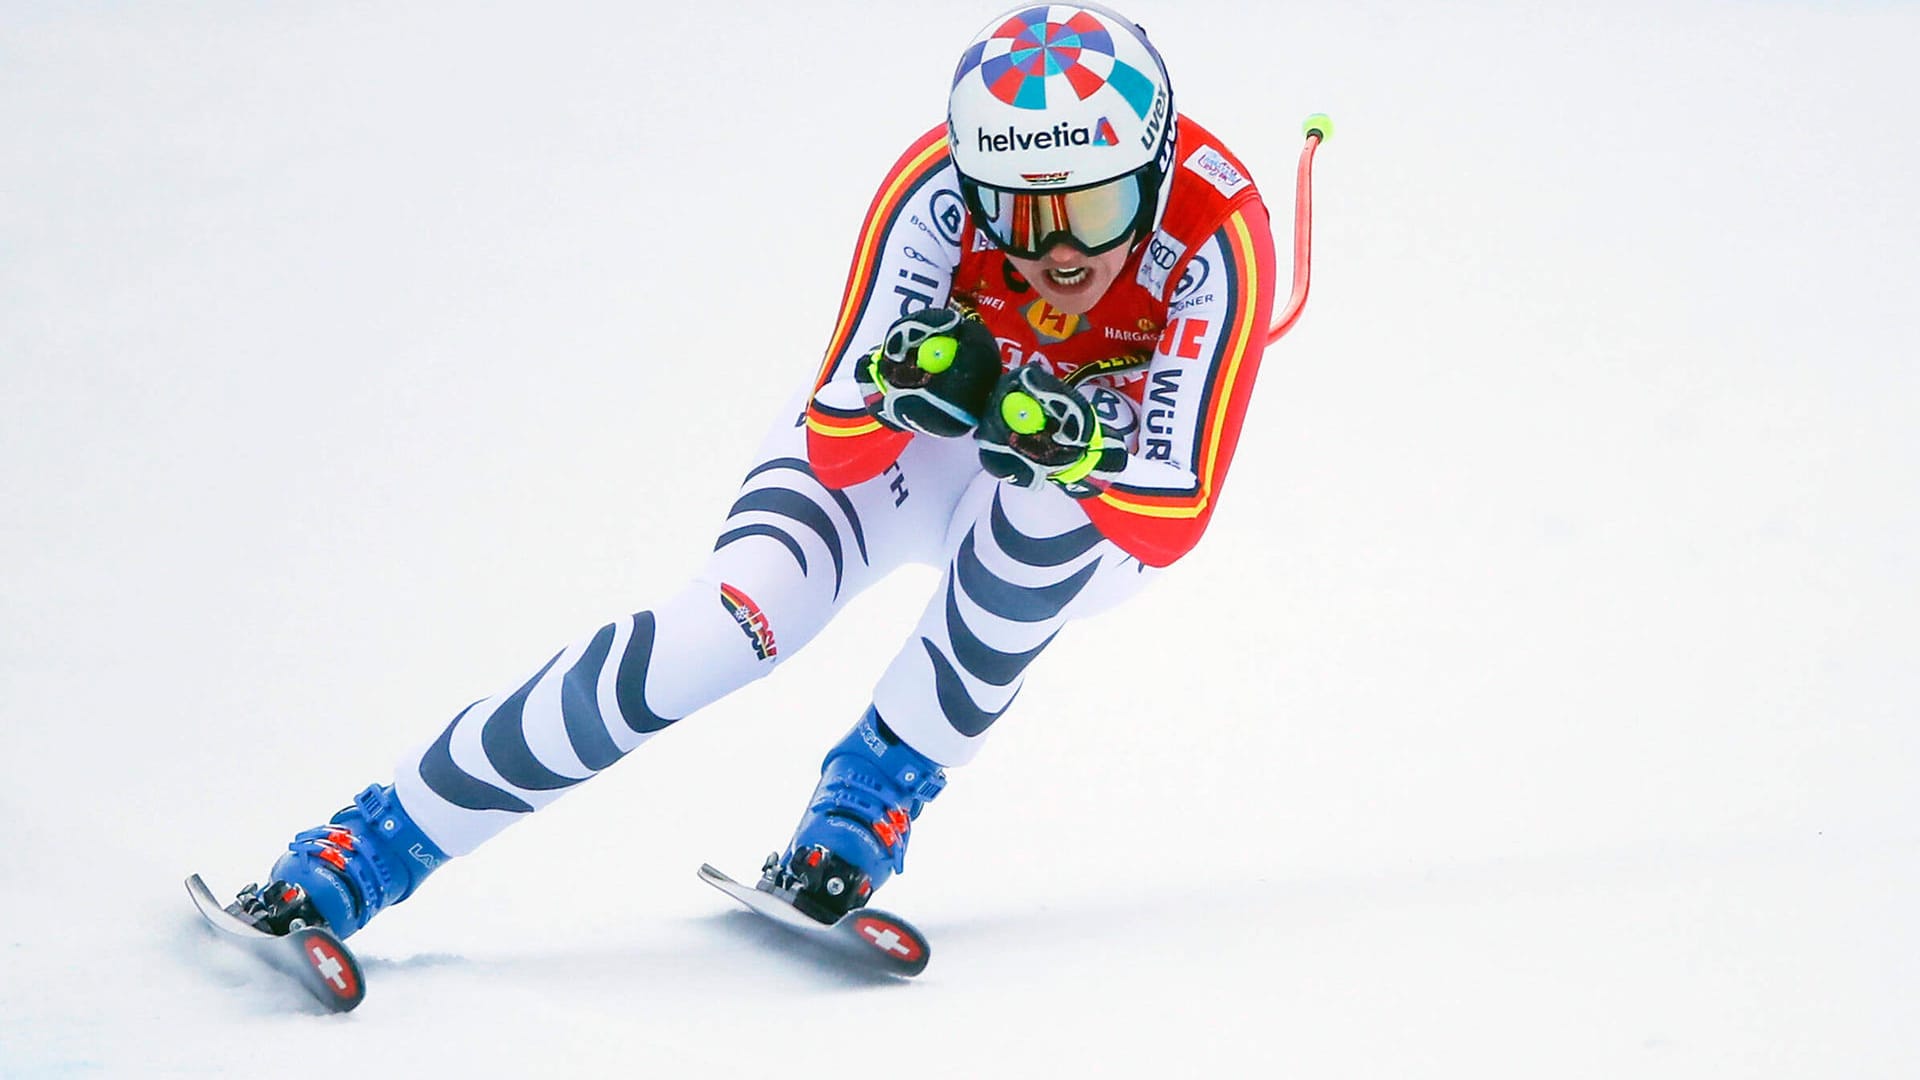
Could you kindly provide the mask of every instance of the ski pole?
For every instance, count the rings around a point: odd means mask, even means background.
[[[1300,316],[1309,292],[1312,205],[1311,172],[1315,149],[1332,134],[1332,122],[1326,114],[1313,114],[1303,124],[1306,141],[1299,160],[1297,176],[1294,240],[1294,276],[1291,296],[1285,309],[1270,331],[1267,344],[1271,345],[1289,331]]]

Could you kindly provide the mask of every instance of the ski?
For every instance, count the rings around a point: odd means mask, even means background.
[[[919,975],[928,963],[931,949],[923,935],[909,923],[889,913],[871,908],[856,908],[832,923],[823,923],[802,912],[770,889],[745,886],[707,863],[699,869],[699,878],[730,896],[755,913],[823,945],[869,969],[904,978]]]
[[[336,935],[322,925],[307,925],[280,937],[259,930],[222,906],[197,873],[184,882],[195,907],[217,935],[250,953],[275,970],[294,979],[327,1009],[341,1013],[355,1008],[364,997],[365,987],[359,963]]]

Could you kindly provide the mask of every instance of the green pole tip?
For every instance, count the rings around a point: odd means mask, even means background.
[[[1303,124],[1303,134],[1307,136],[1317,135],[1322,142],[1329,141],[1333,134],[1333,125],[1329,116],[1324,113],[1317,113],[1307,117]]]

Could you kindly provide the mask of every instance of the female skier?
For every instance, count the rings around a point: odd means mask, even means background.
[[[269,933],[320,922],[344,938],[411,893],[444,860],[464,854],[618,760],[660,730],[771,670],[800,650],[858,593],[906,562],[930,563],[945,571],[916,628],[878,679],[869,708],[825,756],[818,785],[788,845],[768,859],[761,884],[825,923],[862,904],[902,866],[911,824],[1016,698],[1026,669],[1068,622],[1123,600],[1195,545],[1220,499],[1266,339],[1276,275],[1268,213],[1243,165],[1214,134],[1176,110],[1166,68],[1140,26],[1091,3],[1026,6],[994,20],[965,47],[954,74],[946,121],[914,140],[883,180],[860,229],[841,307],[823,363],[762,443],[702,572],[657,605],[599,628],[557,653],[529,678],[466,708],[324,826],[299,833],[271,868],[268,887],[247,887],[230,909]]]

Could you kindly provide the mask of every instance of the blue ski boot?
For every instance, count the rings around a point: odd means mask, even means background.
[[[875,890],[903,868],[910,823],[947,783],[942,768],[897,738],[871,706],[849,733],[831,749],[822,764],[822,775],[805,814],[785,853],[768,856],[759,887],[787,899],[802,912],[822,922],[833,923],[850,910],[864,906]]]
[[[408,817],[391,787],[375,784],[355,796],[354,804],[335,814],[328,825],[299,832],[270,870],[271,882],[264,888],[249,884],[228,909],[268,933],[283,935],[306,924],[322,923],[342,940],[362,928],[376,913],[407,898],[427,875],[448,858]]]

